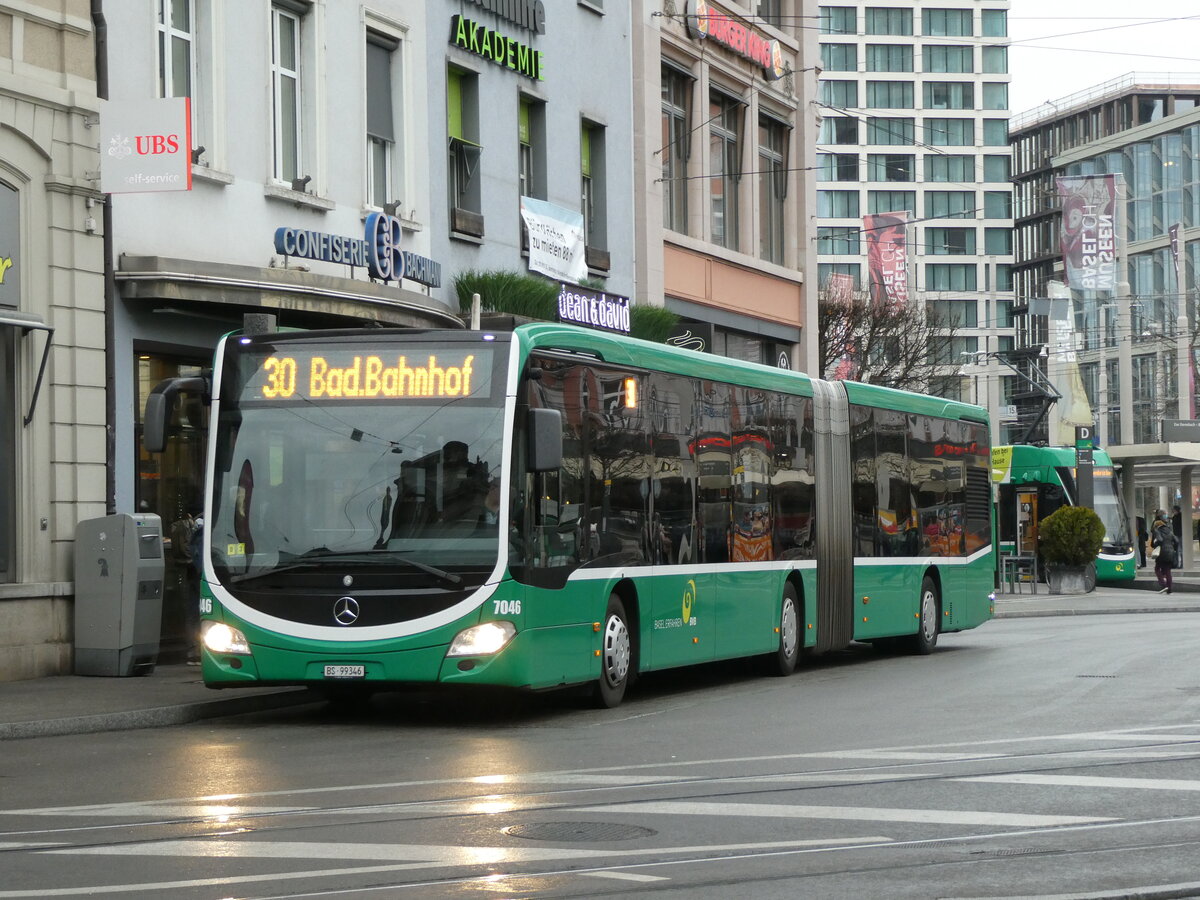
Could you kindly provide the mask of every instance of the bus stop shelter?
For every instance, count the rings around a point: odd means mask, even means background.
[[[1180,505],[1184,515],[1181,565],[1185,569],[1192,569],[1195,554],[1193,544],[1193,507],[1192,503],[1193,471],[1200,463],[1200,441],[1165,441],[1160,443],[1110,446],[1105,448],[1115,464],[1121,466],[1121,482],[1124,501],[1131,518],[1147,513],[1136,504],[1136,487],[1159,489],[1159,501],[1154,504],[1169,511],[1177,488],[1182,499]]]

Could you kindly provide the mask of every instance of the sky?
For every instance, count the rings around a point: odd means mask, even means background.
[[[1133,72],[1152,73],[1196,74],[1200,83],[1200,2],[1188,0],[1011,0],[1009,19],[1010,110],[1014,115]]]

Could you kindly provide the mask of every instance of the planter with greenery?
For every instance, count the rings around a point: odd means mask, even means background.
[[[1039,552],[1044,562],[1051,593],[1068,594],[1088,593],[1095,588],[1095,559],[1101,548],[1105,531],[1102,520],[1092,509],[1084,507],[1064,506],[1043,520],[1038,527]]]

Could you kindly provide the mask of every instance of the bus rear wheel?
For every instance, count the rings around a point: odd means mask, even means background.
[[[908,645],[910,652],[919,655],[929,655],[936,645],[940,628],[940,620],[939,616],[940,600],[937,587],[932,577],[926,575],[922,581],[919,610],[919,627],[917,633],[909,638]]]
[[[796,670],[799,654],[800,631],[797,593],[794,584],[787,582],[783,591],[779,629],[779,645],[775,653],[770,658],[770,674],[783,677],[791,674]]]
[[[632,639],[623,602],[616,594],[611,594],[602,626],[601,674],[593,689],[593,698],[597,706],[603,708],[616,708],[622,701],[629,682],[632,657]]]

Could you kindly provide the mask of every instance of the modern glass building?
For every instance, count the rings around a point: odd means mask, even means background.
[[[852,285],[857,298],[868,296],[871,279],[863,217],[886,213],[907,214],[907,272],[910,297],[954,326],[946,340],[931,347],[941,373],[929,388],[954,398],[981,403],[1004,423],[1016,378],[997,358],[1012,347],[1012,211],[1008,138],[1008,0],[920,3],[874,0],[818,7],[818,26],[822,71],[817,105],[822,119],[816,152],[818,284],[827,300],[834,285]],[[996,438],[1011,439],[1006,425]]]

